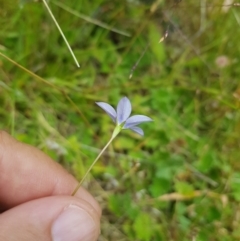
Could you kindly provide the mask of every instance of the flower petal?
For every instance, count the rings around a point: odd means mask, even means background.
[[[128,128],[135,132],[143,136],[144,134],[143,130],[139,127],[135,126],[130,128]]]
[[[110,116],[112,120],[116,123],[117,114],[115,110],[112,106],[107,103],[103,102],[96,102],[96,104],[100,107]]]
[[[132,127],[142,123],[144,122],[148,122],[153,121],[152,119],[147,116],[143,115],[135,115],[133,116],[128,119],[127,120],[123,127],[123,129],[128,129]]]
[[[131,109],[131,104],[128,98],[127,97],[123,97],[119,102],[117,108],[117,123],[120,124],[126,121],[129,116],[130,116],[132,108]]]

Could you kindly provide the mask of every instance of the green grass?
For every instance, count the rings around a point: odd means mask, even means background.
[[[110,137],[114,126],[110,119],[95,105],[95,101],[106,101],[115,106],[120,98],[125,95],[132,101],[133,112],[150,116],[154,121],[143,126],[146,135],[142,138],[128,131],[122,132],[97,164],[84,184],[101,204],[103,211],[101,241],[107,240],[146,241],[154,240],[205,241],[229,241],[240,240],[239,224],[240,198],[239,174],[240,166],[239,135],[240,129],[239,42],[239,14],[240,8],[232,7],[224,14],[218,0],[211,1],[215,7],[200,7],[196,1],[182,1],[177,4],[160,1],[158,7],[154,12],[150,11],[157,1],[144,1],[140,2],[99,0],[91,1],[71,0],[64,6],[57,1],[49,1],[52,11],[68,40],[81,66],[77,68],[66,46],[47,11],[42,3],[28,3],[22,8],[12,2],[0,2],[0,51],[30,71],[45,79],[37,78],[0,56],[0,128],[6,130],[19,140],[38,147],[64,166],[80,180],[86,170]],[[220,56],[226,56],[229,62],[228,66],[222,67],[215,63]],[[149,47],[129,80],[131,70],[149,43]],[[168,36],[162,44],[158,42],[168,28]],[[97,26],[103,23],[107,25],[103,27]],[[54,149],[54,143],[59,144]]]

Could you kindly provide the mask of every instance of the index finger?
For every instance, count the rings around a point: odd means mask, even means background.
[[[4,131],[0,131],[0,207],[3,209],[7,209],[25,202],[43,197],[58,195],[70,195],[79,182],[71,175],[57,163],[52,160],[52,159],[36,148],[19,142],[14,139]],[[84,188],[80,188],[75,196],[84,200],[91,204],[96,211],[100,214],[101,212],[99,206],[95,200]]]

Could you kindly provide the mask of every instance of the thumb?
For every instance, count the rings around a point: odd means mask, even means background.
[[[30,201],[15,207],[1,214],[0,215],[0,240],[9,241],[27,241],[31,240],[40,241],[96,241],[99,235],[100,219],[98,212],[87,202],[79,198],[66,196],[52,196]]]

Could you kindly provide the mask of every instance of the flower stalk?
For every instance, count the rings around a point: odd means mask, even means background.
[[[83,182],[86,178],[89,173],[93,167],[102,155],[104,152],[108,147],[117,135],[120,133],[121,129],[117,127],[119,127],[120,126],[116,126],[113,132],[112,136],[108,142],[101,151],[91,165],[88,169],[79,183],[71,195],[74,196],[78,190],[81,186]]]

